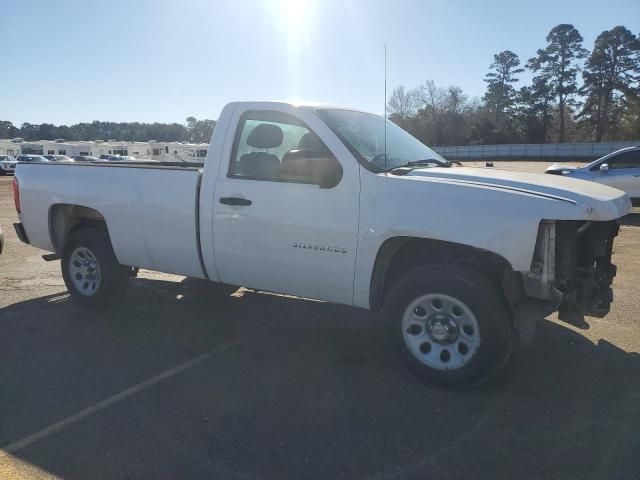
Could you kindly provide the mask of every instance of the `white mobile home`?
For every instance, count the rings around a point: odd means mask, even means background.
[[[131,156],[137,158],[148,158],[149,154],[149,146],[147,142],[119,142],[113,141],[105,142],[95,141],[96,151],[100,152],[95,156],[106,155],[114,155]]]
[[[20,149],[20,154],[27,155],[41,155],[45,154],[43,148],[42,142],[30,141],[26,141],[18,144]]]
[[[193,144],[177,142],[154,142],[152,141],[148,143],[151,151],[151,158],[155,160],[177,162],[203,162],[207,154],[208,144],[203,143],[199,144]]]
[[[66,141],[61,140],[46,140],[23,142],[17,142],[9,140],[0,140],[0,154],[12,154],[7,152],[14,151],[13,155],[26,154],[49,155],[66,155],[71,156],[82,155],[99,157],[103,155],[114,155],[131,156],[135,158],[174,162],[203,162],[207,154],[208,144],[193,144],[177,142],[140,142],[106,141],[99,140],[91,141]]]
[[[0,140],[0,155],[6,155],[17,156],[20,152],[20,144],[14,142],[10,140]]]
[[[73,150],[73,144],[58,140],[59,141],[49,140],[44,140],[46,141],[28,142],[32,145],[40,145],[42,152],[38,154],[47,155],[67,155],[69,156],[77,154]]]

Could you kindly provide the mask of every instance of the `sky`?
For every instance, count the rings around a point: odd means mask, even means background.
[[[579,29],[589,50],[599,32],[621,24],[640,34],[640,0],[538,0],[534,1],[498,0],[55,0],[0,0],[0,36],[2,71],[0,78],[0,120],[8,120],[18,126],[24,122],[66,124],[97,120],[184,123],[187,116],[216,119],[224,105],[229,101],[290,99],[334,103],[377,113],[384,111],[384,45],[387,45],[387,91],[400,84],[410,89],[432,78],[439,86],[458,85],[470,96],[482,96],[485,86],[483,80],[494,54],[508,48],[518,54],[523,63],[545,44],[545,35],[558,23],[570,23]]]

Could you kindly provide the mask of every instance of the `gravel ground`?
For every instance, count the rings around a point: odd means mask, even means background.
[[[0,177],[0,222],[5,230],[6,250],[0,257],[0,479],[62,478],[66,479],[335,478],[548,478],[567,479],[600,478],[637,479],[640,468],[640,327],[639,322],[640,226],[637,216],[629,218],[616,242],[614,260],[620,269],[614,284],[616,299],[606,319],[588,319],[589,330],[579,330],[550,318],[540,323],[532,348],[518,353],[506,375],[493,385],[472,392],[453,393],[421,385],[402,373],[386,354],[378,318],[361,310],[247,291],[220,300],[181,277],[143,271],[133,282],[122,308],[105,313],[85,312],[68,299],[57,262],[44,263],[41,252],[19,242],[10,226],[16,219],[10,192],[11,178]],[[533,170],[547,165],[503,163],[502,167]]]

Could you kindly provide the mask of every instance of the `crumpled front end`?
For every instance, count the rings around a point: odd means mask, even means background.
[[[540,223],[536,245],[530,271],[522,273],[522,280],[524,291],[527,296],[544,302],[550,311],[559,310],[560,319],[577,326],[585,327],[583,316],[603,317],[609,312],[613,296],[611,285],[616,274],[616,266],[611,263],[613,242],[619,231],[618,221],[555,221],[545,220]]]

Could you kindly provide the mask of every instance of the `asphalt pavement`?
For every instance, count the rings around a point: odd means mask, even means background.
[[[450,392],[420,384],[400,370],[387,353],[379,318],[363,310],[245,290],[219,299],[208,288],[180,277],[141,271],[120,309],[98,313],[81,309],[69,299],[56,262],[43,262],[42,252],[18,242],[10,224],[17,220],[11,197],[11,177],[0,177],[0,223],[5,230],[6,250],[0,257],[0,479],[119,479],[325,479],[594,478],[637,479],[640,468],[640,288],[640,222],[637,215],[628,218],[615,245],[614,263],[620,268],[614,284],[616,298],[610,315],[603,319],[588,318],[589,330],[578,330],[551,318],[540,323],[531,349],[518,352],[506,374],[495,383],[472,392]]]

